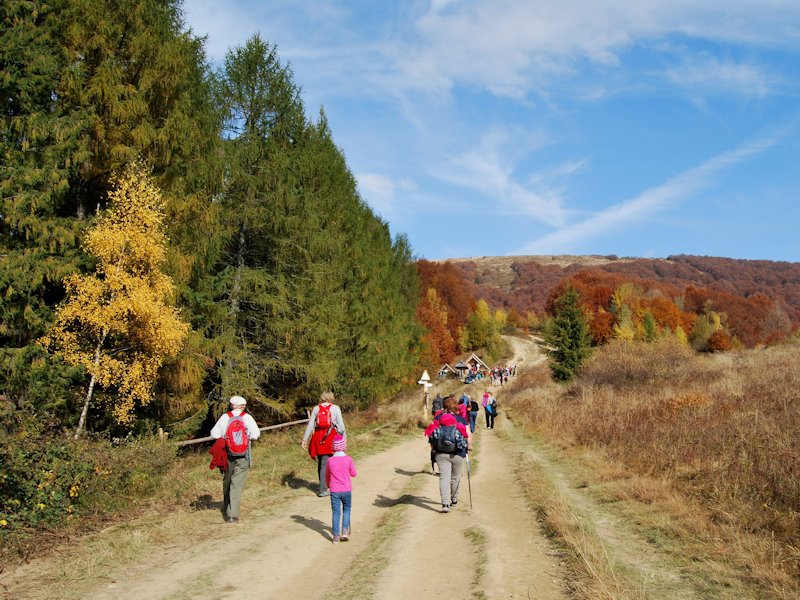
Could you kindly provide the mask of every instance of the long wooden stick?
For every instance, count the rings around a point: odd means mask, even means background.
[[[278,429],[303,423],[307,423],[309,419],[303,419],[294,421],[270,426],[261,427],[258,429],[262,432],[269,430]],[[178,447],[211,441],[215,438],[210,437],[206,437],[181,441],[175,443]]]

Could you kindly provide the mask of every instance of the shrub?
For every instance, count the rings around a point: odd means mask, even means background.
[[[0,475],[0,539],[5,552],[23,549],[26,538],[45,528],[53,528],[89,516],[102,518],[130,508],[152,491],[162,473],[171,466],[175,455],[174,445],[151,439],[132,439],[116,445],[111,440],[95,439],[73,440],[69,432],[56,430],[34,413],[17,410],[7,401],[0,409],[0,463],[4,466]]]
[[[693,351],[674,336],[664,336],[651,343],[632,343],[621,340],[614,341],[601,348],[596,349],[595,354],[586,363],[581,373],[580,384],[584,386],[606,386],[620,390],[627,389],[631,386],[656,385],[666,382],[673,384],[680,384],[692,379],[711,376],[707,367]]]

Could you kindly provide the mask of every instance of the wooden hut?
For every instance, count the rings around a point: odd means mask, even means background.
[[[459,361],[455,366],[457,372],[459,377],[463,379],[469,371],[470,366],[463,361]]]
[[[437,373],[440,378],[444,378],[452,375],[457,376],[458,374],[456,370],[451,366],[447,363],[444,363]]]
[[[473,353],[471,356],[464,361],[468,369],[475,369],[478,371],[486,370],[487,372],[491,368],[483,362],[480,357]]]

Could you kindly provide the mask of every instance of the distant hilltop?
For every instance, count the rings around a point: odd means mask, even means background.
[[[542,312],[550,290],[564,278],[588,269],[596,269],[637,279],[653,281],[681,289],[691,286],[713,289],[748,297],[757,293],[762,293],[784,306],[793,323],[800,323],[800,263],[763,260],[750,260],[688,255],[677,255],[658,259],[593,255],[537,255],[533,256],[516,256],[453,258],[436,261],[451,263],[459,269],[477,297],[481,297],[495,305],[525,311]]]

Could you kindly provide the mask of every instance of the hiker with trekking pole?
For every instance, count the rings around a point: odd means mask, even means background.
[[[301,447],[308,450],[310,458],[317,458],[319,481],[318,497],[325,497],[330,495],[326,481],[326,469],[328,460],[334,453],[334,438],[337,433],[341,436],[345,436],[345,427],[341,410],[339,406],[332,403],[335,397],[332,391],[325,391],[320,398],[320,403],[313,409],[301,443]]]
[[[467,453],[472,447],[471,435],[469,429],[468,420],[459,414],[458,400],[452,395],[444,398],[444,411],[435,417],[424,433],[427,437],[435,458],[435,462],[439,470],[439,484],[442,507],[442,513],[449,513],[452,507],[457,505],[459,496],[460,482],[463,465],[467,457]]]

